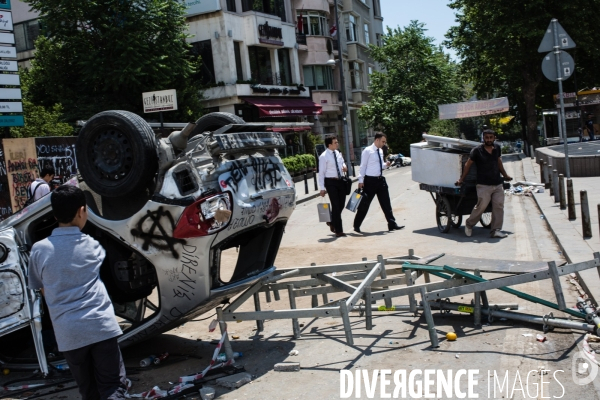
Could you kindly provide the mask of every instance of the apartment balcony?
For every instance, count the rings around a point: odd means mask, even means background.
[[[341,112],[342,103],[339,99],[339,92],[336,90],[312,90],[312,97],[314,102],[322,107],[323,112]]]
[[[306,46],[307,44],[307,39],[305,34],[298,34],[297,32],[296,37],[296,43],[297,41],[298,45],[302,45]]]

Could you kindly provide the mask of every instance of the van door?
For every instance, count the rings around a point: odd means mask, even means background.
[[[27,282],[27,262],[28,252],[21,253],[16,231],[12,228],[0,230],[0,305],[0,337],[20,329],[30,327],[32,331],[33,339],[41,370],[44,374],[48,374],[48,369],[41,334],[41,298],[39,294],[28,289]]]

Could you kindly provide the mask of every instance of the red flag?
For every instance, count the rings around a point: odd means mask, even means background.
[[[301,13],[298,17],[298,25],[297,27],[299,34],[303,34],[303,16]]]
[[[331,37],[335,37],[337,32],[337,28],[336,25],[332,25],[330,29],[330,33]]]

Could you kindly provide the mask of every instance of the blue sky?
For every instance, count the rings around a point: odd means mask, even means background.
[[[417,20],[425,24],[426,32],[428,36],[432,37],[436,40],[436,44],[440,44],[445,40],[444,36],[450,27],[456,24],[455,21],[454,11],[447,6],[448,0],[381,0],[381,5],[384,27],[389,26],[390,28],[403,27],[407,26],[411,20]],[[451,54],[453,59],[456,59],[455,53],[451,51],[446,51]]]

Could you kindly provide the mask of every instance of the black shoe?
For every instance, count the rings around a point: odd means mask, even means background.
[[[336,233],[335,236],[338,237],[344,237],[348,236],[344,233],[342,232],[340,233]]]
[[[354,231],[357,233],[362,233],[360,229],[361,228],[355,227],[354,226]]]
[[[389,223],[388,227],[389,231],[398,230],[402,229],[406,226],[400,226],[396,224],[390,225]]]
[[[330,222],[325,223],[329,226],[331,232],[334,233],[335,233],[335,229],[332,223]]]

